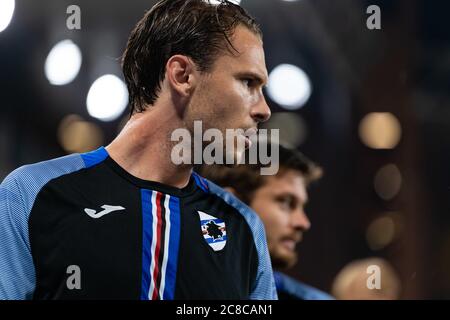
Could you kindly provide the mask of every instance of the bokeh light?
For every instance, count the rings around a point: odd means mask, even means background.
[[[58,139],[63,149],[69,153],[81,153],[95,150],[103,144],[103,134],[100,128],[94,123],[84,121],[79,115],[68,115],[61,122],[58,129]]]
[[[400,140],[401,136],[401,126],[399,121],[392,113],[384,112],[378,112],[374,113],[369,113],[361,120],[359,128],[359,134],[362,141],[368,147],[375,149],[392,149],[396,147]]]
[[[82,62],[82,55],[78,46],[70,40],[62,40],[53,47],[48,56],[45,63],[45,74],[49,82],[53,85],[65,85],[73,81],[79,73]]]
[[[93,117],[103,121],[112,121],[120,117],[126,108],[128,103],[128,92],[125,83],[115,75],[104,75],[96,80],[92,85],[88,93],[87,100],[87,109],[90,115]]]
[[[378,170],[375,176],[374,181],[374,186],[375,190],[379,197],[385,200],[390,200],[394,198],[399,192],[401,188],[402,182],[402,176],[400,171],[398,167],[394,164],[387,164]]]
[[[271,99],[284,108],[288,110],[294,110],[303,107],[310,97],[312,91],[312,87],[309,78],[305,72],[296,66],[289,64],[282,64],[273,69],[269,76],[269,82],[267,86],[267,92]]]
[[[15,7],[15,0],[0,0],[0,32],[4,31],[9,25],[12,19],[14,13]]]
[[[295,113],[291,112],[278,112],[273,114],[269,121],[263,123],[260,127],[263,129],[279,129],[280,137],[280,142],[284,145],[295,148],[301,145],[306,140],[308,131],[306,123],[301,116]]]

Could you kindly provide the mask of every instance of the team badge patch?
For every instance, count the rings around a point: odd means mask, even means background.
[[[200,221],[202,233],[205,240],[211,248],[215,251],[220,251],[225,247],[227,239],[225,222],[222,220],[198,210],[198,212],[200,217]]]

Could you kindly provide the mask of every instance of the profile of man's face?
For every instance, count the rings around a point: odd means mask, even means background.
[[[284,170],[275,176],[266,177],[263,186],[256,190],[251,200],[250,205],[262,220],[265,226],[269,250],[274,268],[281,269],[292,267],[297,261],[296,245],[302,240],[303,233],[310,228],[310,222],[304,211],[304,207],[308,200],[308,197],[304,178],[300,172],[293,170]]]
[[[201,73],[199,82],[196,88],[188,108],[187,121],[191,123],[195,120],[202,120],[204,130],[215,128],[219,130],[225,138],[227,129],[241,129],[245,131],[251,128],[257,128],[259,122],[267,121],[270,116],[270,110],[265,100],[262,89],[268,78],[262,41],[260,37],[245,27],[238,25],[231,39],[233,46],[238,50],[239,54],[235,52],[231,53],[227,51],[219,54],[209,72]],[[233,156],[235,164],[246,148],[234,152]],[[240,139],[246,143],[245,147],[248,147],[248,141],[240,135]]]

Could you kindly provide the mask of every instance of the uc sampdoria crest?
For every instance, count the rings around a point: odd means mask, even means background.
[[[220,251],[225,247],[227,238],[226,233],[226,227],[224,221],[213,216],[207,214],[201,211],[198,211],[200,217],[200,221],[202,233],[205,240],[211,248],[215,251]]]

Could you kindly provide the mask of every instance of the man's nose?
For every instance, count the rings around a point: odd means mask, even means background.
[[[306,214],[303,210],[299,209],[292,215],[292,224],[294,228],[304,231],[308,231],[311,227],[311,223]]]
[[[263,95],[262,96],[262,97],[258,103],[252,108],[251,113],[251,117],[258,123],[264,122],[270,119],[271,115],[271,111]]]

